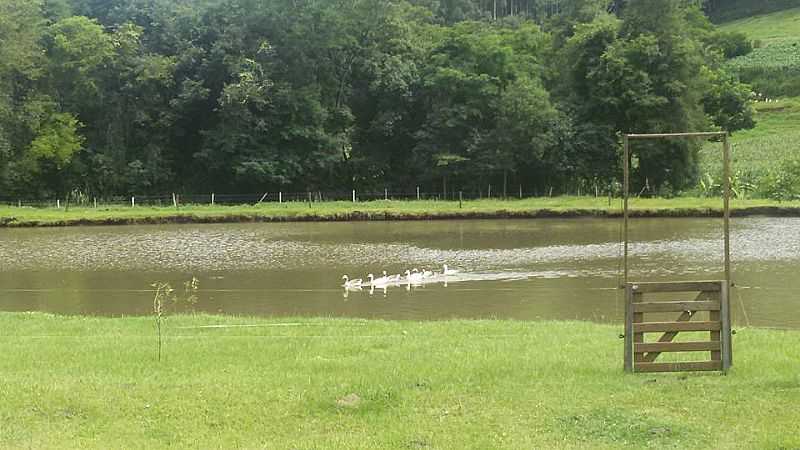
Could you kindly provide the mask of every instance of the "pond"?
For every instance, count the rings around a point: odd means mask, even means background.
[[[199,280],[199,300],[194,310],[214,313],[267,316],[337,316],[392,319],[432,320],[456,318],[573,319],[620,323],[623,318],[623,295],[617,288],[621,271],[621,220],[613,219],[503,220],[187,225],[0,229],[0,310],[116,316],[148,314],[152,306],[151,283],[164,280],[176,287],[193,276]],[[731,296],[734,324],[800,329],[800,218],[740,218],[732,223],[733,273],[736,286]],[[674,219],[634,219],[631,224],[631,280],[645,281],[722,279],[722,232],[720,219]],[[400,285],[372,291],[368,288],[348,292],[341,287],[343,274],[364,279],[368,273],[400,273],[413,268],[440,271],[444,263],[460,273],[417,286]]]

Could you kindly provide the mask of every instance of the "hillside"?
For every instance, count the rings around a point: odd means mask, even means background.
[[[798,7],[763,15],[758,15],[720,24],[720,28],[726,31],[736,31],[744,33],[753,40],[758,40],[767,45],[777,41],[788,39],[800,39],[800,5]]]
[[[781,11],[795,7],[800,5],[800,1],[796,0],[706,0],[706,6],[711,20],[716,23],[725,23],[740,19],[753,17]]]
[[[732,59],[727,66],[738,74],[742,80],[752,85],[755,91],[763,96],[773,97],[782,96],[800,96],[800,7],[764,15],[751,17],[727,23],[721,26],[722,30],[741,32],[753,39],[755,50],[750,54]]]
[[[732,135],[734,184],[741,195],[769,197],[779,199],[797,198],[800,193],[800,97],[800,64],[800,7],[777,12],[744,18],[719,25],[725,31],[742,32],[755,41],[757,47],[751,54],[731,60],[729,64],[744,80],[750,82],[763,99],[755,104],[757,125],[755,129],[736,132]],[[718,144],[709,144],[704,147],[700,155],[700,172],[706,189],[717,190],[721,177],[721,165]]]

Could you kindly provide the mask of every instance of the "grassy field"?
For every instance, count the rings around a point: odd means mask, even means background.
[[[758,102],[755,106],[757,113],[757,125],[754,129],[735,132],[731,139],[733,156],[732,163],[733,172],[738,174],[743,178],[759,183],[785,161],[800,158],[800,98],[790,98],[772,102]],[[719,143],[709,143],[703,147],[700,156],[700,173],[710,173],[717,182],[721,179],[722,167]]]
[[[613,199],[610,207],[608,198],[582,197],[554,197],[517,200],[484,200],[466,201],[460,206],[458,201],[375,201],[354,203],[344,201],[307,204],[299,202],[231,206],[189,205],[176,210],[172,207],[114,207],[58,209],[54,208],[0,207],[0,226],[28,226],[189,222],[216,222],[310,220],[359,220],[524,217],[620,215],[621,199]],[[705,198],[645,199],[630,200],[630,207],[634,214],[661,216],[692,216],[716,214],[721,210],[722,202],[720,198]],[[771,213],[766,208],[774,208],[776,214],[800,215],[800,202],[779,202],[767,200],[734,200],[731,206],[739,213]]]
[[[754,129],[735,132],[732,137],[733,153],[733,168],[739,182],[752,185],[755,190],[751,195],[768,195],[772,185],[791,178],[792,161],[800,161],[800,97],[784,97],[755,104],[757,125]],[[761,47],[749,55],[731,60],[730,66],[742,75],[744,80],[754,82],[755,90],[773,97],[788,93],[800,94],[800,7],[767,14],[750,17],[722,24],[721,28],[727,31],[738,31],[761,43]],[[700,153],[700,172],[711,176],[717,184],[721,178],[721,165],[718,144],[707,144]]]
[[[716,2],[718,6],[714,8],[710,18],[716,23],[727,22],[748,17],[767,14],[791,9],[798,6],[797,0],[724,0],[726,1]]]
[[[737,31],[745,33],[749,38],[757,42],[758,46],[751,54],[732,59],[727,66],[740,76],[742,80],[751,84],[757,92],[771,97],[791,95],[796,96],[800,95],[800,7],[768,14],[750,17],[722,24],[721,28],[728,31]]]
[[[0,313],[0,344],[4,350],[0,363],[0,448],[407,448],[799,448],[800,398],[800,332],[744,329],[734,337],[735,365],[730,374],[622,374],[620,327],[578,322],[449,321],[441,322],[391,322],[336,319],[257,319],[205,316],[176,316],[168,319],[164,360],[156,362],[153,322],[147,318],[117,318],[60,317],[36,313]],[[199,328],[210,324],[229,327]]]
[[[800,7],[799,7],[766,14],[753,16],[720,24],[720,28],[727,31],[737,31],[742,32],[752,39],[762,41],[763,44],[768,44],[774,41],[782,40],[788,38],[799,38],[800,33]]]

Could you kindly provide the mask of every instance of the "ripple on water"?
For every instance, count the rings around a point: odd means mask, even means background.
[[[73,271],[122,270],[164,270],[193,271],[310,269],[335,266],[355,267],[416,266],[438,267],[444,262],[468,271],[478,271],[523,269],[546,273],[550,271],[575,275],[613,276],[617,272],[613,268],[621,252],[618,242],[603,242],[585,245],[546,245],[515,248],[459,248],[441,249],[410,242],[363,243],[354,241],[359,235],[338,242],[319,239],[316,233],[304,234],[287,227],[260,226],[249,227],[194,227],[110,229],[93,228],[57,230],[47,233],[32,233],[20,239],[0,239],[0,253],[4,255],[3,270],[69,270]],[[722,257],[721,233],[705,232],[699,236],[689,236],[679,239],[632,242],[630,250],[639,270],[649,273],[670,274],[671,267],[681,267],[682,273],[704,272]],[[800,259],[800,219],[737,219],[732,234],[734,261],[768,262]],[[437,221],[430,226],[447,226]]]

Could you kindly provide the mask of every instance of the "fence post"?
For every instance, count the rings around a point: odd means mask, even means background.
[[[178,208],[177,196],[173,191],[172,196],[173,204],[176,209]]]
[[[461,210],[462,206],[463,196],[463,192],[461,191],[459,191],[459,207]]]
[[[282,192],[279,192],[279,204],[282,204]]]
[[[60,199],[57,199],[57,209],[60,209],[61,208]]]
[[[131,206],[132,208],[135,207],[135,196],[132,196],[131,199]]]
[[[312,208],[312,197],[311,192],[308,192],[308,202],[309,208]]]
[[[491,184],[489,184],[488,187],[487,198],[491,199]]]
[[[352,191],[352,202],[355,203],[356,201],[356,191],[354,188]]]
[[[420,200],[420,189],[418,185],[416,188],[416,196],[417,200]]]
[[[97,198],[95,197],[94,196],[93,201],[94,209],[97,209]]]
[[[211,196],[211,205],[213,206],[215,203],[215,193],[212,193]]]
[[[519,188],[519,198],[522,199],[523,197],[522,186],[520,183]]]
[[[384,194],[385,194],[384,196],[386,201],[388,201],[388,189],[386,188],[383,190],[385,191]]]

